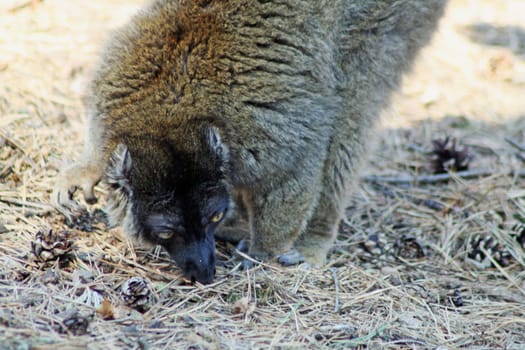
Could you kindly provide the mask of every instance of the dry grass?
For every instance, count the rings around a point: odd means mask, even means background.
[[[0,349],[105,349],[324,348],[415,348],[523,349],[525,345],[525,252],[514,237],[522,233],[525,214],[524,180],[516,174],[523,166],[523,154],[505,142],[505,136],[525,144],[525,28],[522,22],[525,5],[521,0],[453,0],[436,41],[424,54],[396,99],[395,106],[379,129],[378,146],[364,172],[369,175],[428,175],[428,152],[433,139],[450,135],[474,154],[470,169],[488,171],[491,175],[466,180],[454,176],[448,181],[430,184],[397,184],[362,182],[354,193],[329,265],[323,269],[287,268],[271,265],[240,272],[237,261],[230,258],[233,247],[221,244],[216,284],[208,286],[186,284],[162,251],[147,252],[132,247],[117,229],[108,230],[101,220],[85,221],[70,229],[48,204],[49,193],[63,158],[74,158],[81,146],[83,116],[79,97],[106,31],[125,20],[141,1],[48,1],[9,12],[24,1],[1,1],[0,7]],[[46,228],[68,232],[73,243],[73,261],[42,263],[30,251],[37,232]],[[142,313],[126,305],[119,289],[130,277],[144,277],[151,290],[148,310]],[[492,237],[508,255],[503,264],[496,253],[481,264],[468,259],[474,237]]]

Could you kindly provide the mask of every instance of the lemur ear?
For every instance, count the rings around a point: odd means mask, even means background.
[[[132,160],[128,148],[123,144],[119,144],[115,149],[112,154],[110,161],[108,172],[107,171],[108,184],[115,188],[123,188],[129,192],[130,188],[131,179],[130,175],[131,175]]]
[[[225,151],[227,150],[224,144],[222,143],[220,135],[218,128],[211,126],[207,127],[206,127],[204,132],[205,134],[205,139],[208,144],[211,148],[219,157],[223,158],[225,157],[227,152]]]

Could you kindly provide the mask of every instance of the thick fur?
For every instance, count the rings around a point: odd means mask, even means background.
[[[189,207],[218,203],[211,211],[230,208],[228,202],[235,196],[248,215],[250,237],[249,254],[258,259],[277,257],[285,264],[307,261],[317,265],[323,264],[334,238],[356,170],[365,150],[371,127],[421,48],[428,42],[445,7],[446,0],[319,0],[313,1],[285,0],[155,0],[114,35],[107,46],[94,76],[86,102],[89,120],[85,151],[79,162],[62,173],[53,195],[54,204],[67,214],[78,205],[70,198],[76,187],[82,188],[89,203],[94,200],[93,187],[105,174],[115,193],[110,212],[115,222],[123,223],[128,234],[149,241],[163,243],[190,277],[209,283],[214,256],[202,259],[202,249],[211,254],[210,232],[218,228],[201,225],[211,214],[203,208],[188,214]],[[177,231],[168,243],[155,238],[154,226],[172,216],[184,217],[182,233],[174,226],[162,227]],[[181,250],[176,243],[196,250],[181,260]],[[152,209],[159,200],[165,204]]]

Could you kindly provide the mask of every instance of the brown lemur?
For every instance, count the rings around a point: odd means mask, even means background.
[[[345,208],[345,202],[374,122],[388,104],[392,91],[399,85],[403,72],[407,71],[420,48],[428,42],[444,10],[446,0],[154,0],[113,35],[104,50],[85,99],[88,123],[84,151],[78,162],[61,173],[51,199],[63,214],[70,215],[80,207],[72,197],[77,188],[82,189],[87,204],[95,202],[94,187],[102,178],[109,186],[108,214],[112,223],[121,225],[129,237],[164,246],[189,279],[207,283],[213,281],[215,266],[215,235],[230,212],[234,197],[246,211],[250,233],[248,254],[256,259],[277,259],[284,265],[305,262],[322,266],[333,242]],[[236,233],[235,226],[221,232]]]

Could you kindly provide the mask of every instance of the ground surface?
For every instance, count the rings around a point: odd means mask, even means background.
[[[98,211],[72,228],[47,204],[54,178],[65,162],[78,156],[83,136],[81,94],[106,33],[134,12],[141,1],[68,1],[48,0],[23,7],[24,1],[3,0],[0,4],[0,349],[237,349],[277,347],[290,348],[416,348],[523,349],[525,345],[525,258],[524,247],[525,187],[521,172],[524,156],[504,138],[525,144],[525,2],[518,0],[453,0],[432,46],[424,53],[378,129],[378,142],[349,205],[348,216],[327,267],[317,270],[300,267],[284,268],[274,265],[241,272],[237,261],[229,259],[233,247],[220,245],[217,281],[211,286],[188,285],[161,252],[145,252],[131,246],[116,229],[107,230]],[[451,136],[473,156],[468,169],[484,176],[467,179],[454,176],[442,182],[403,182],[407,176],[429,176],[432,170],[427,152],[432,149],[432,140]],[[59,240],[45,236],[49,230],[69,232]],[[61,260],[44,263],[42,259],[63,252]],[[142,300],[146,310],[136,311]],[[134,276],[143,280],[127,281]]]

